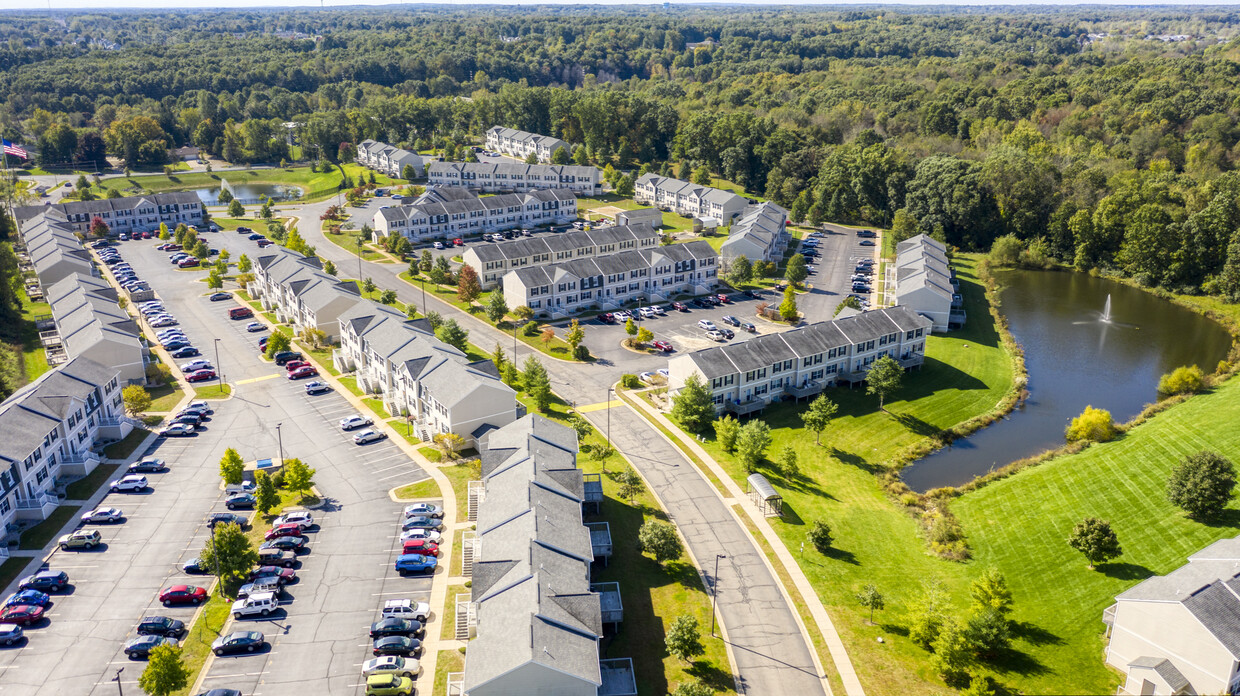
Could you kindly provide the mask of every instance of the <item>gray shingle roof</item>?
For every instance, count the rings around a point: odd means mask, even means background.
[[[1219,580],[1191,595],[1183,601],[1183,605],[1199,620],[1233,657],[1240,658],[1240,597],[1236,596],[1240,589],[1240,575],[1227,580]]]
[[[1143,656],[1128,664],[1134,667],[1142,667],[1152,669],[1167,683],[1174,693],[1178,693],[1191,685],[1189,681],[1168,659],[1148,656]]]
[[[0,431],[5,434],[0,440],[0,460],[21,461],[42,444],[44,438],[66,415],[71,404],[82,402],[98,387],[105,384],[118,375],[117,371],[83,357],[77,357],[43,375],[35,381],[19,389],[0,405]]]

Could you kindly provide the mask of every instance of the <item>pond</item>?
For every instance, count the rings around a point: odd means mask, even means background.
[[[1030,397],[1011,416],[910,465],[901,473],[906,484],[918,492],[941,486],[955,486],[1012,462],[1063,444],[1065,427],[1088,405],[1109,410],[1117,423],[1127,421],[1156,399],[1158,378],[1179,366],[1197,364],[1208,374],[1227,355],[1231,342],[1228,332],[1214,321],[1136,288],[1079,273],[1044,271],[1006,271],[995,274],[1003,287],[1000,300],[1014,338],[1024,347]],[[1109,304],[1109,322],[1103,316]]]
[[[264,196],[276,202],[294,201],[300,198],[303,192],[299,187],[275,184],[228,183],[228,187],[234,198],[245,204],[260,204],[260,198]],[[221,187],[196,189],[195,192],[204,205],[220,205],[219,196]]]

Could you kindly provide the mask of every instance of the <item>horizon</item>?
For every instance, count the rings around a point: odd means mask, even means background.
[[[117,10],[153,10],[176,11],[313,9],[347,10],[353,8],[365,8],[434,6],[449,4],[444,2],[393,2],[389,0],[323,0],[319,3],[296,0],[263,0],[257,4],[243,0],[218,0],[210,5],[198,4],[198,0],[185,3],[170,3],[164,0],[46,0],[46,7],[32,6],[29,0],[0,0],[0,12],[59,13],[80,11]],[[1238,3],[1221,3],[1216,0],[1165,0],[1158,2],[1134,2],[1130,0],[1097,0],[1090,2],[1044,0],[1027,4],[986,2],[969,0],[945,0],[938,2],[925,2],[921,0],[888,0],[884,2],[869,2],[818,0],[787,2],[783,0],[751,0],[732,2],[717,0],[678,0],[674,5],[711,6],[744,6],[863,7],[876,8],[891,6],[937,8],[948,7],[1004,9],[1037,7],[1082,8],[1236,7]],[[488,7],[589,6],[603,7],[636,6],[660,6],[664,0],[541,0],[537,2],[482,3],[468,6],[480,9]]]

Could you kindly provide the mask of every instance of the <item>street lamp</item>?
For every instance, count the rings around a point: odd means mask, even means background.
[[[614,390],[613,386],[607,389],[607,397],[605,405],[607,416],[607,433],[606,438],[608,447],[611,448],[610,433],[610,417],[612,394]]]
[[[425,279],[419,276],[419,281],[421,286],[422,296],[422,301],[423,313],[424,315],[428,313],[428,309],[425,291]]]
[[[117,682],[118,686],[118,695],[123,696],[123,691],[120,679],[120,676],[124,669],[124,667],[117,669],[116,674],[111,681]]]
[[[357,249],[359,269],[358,272],[358,279],[359,283],[362,282],[362,261],[363,237],[360,231],[357,237]]]
[[[711,636],[715,637],[716,607],[716,603],[718,579],[718,564],[720,559],[726,558],[726,555],[720,554],[716,554],[715,559],[715,565],[714,574],[712,578],[712,617]]]
[[[282,446],[282,438],[281,429],[282,423],[278,423],[275,427],[277,432],[278,444],[279,462],[282,468],[284,461]]]
[[[219,353],[218,349],[221,338],[214,338],[213,341],[216,359],[215,366],[219,374],[218,380],[220,385],[220,390],[222,394],[225,381],[221,363],[219,359]]]

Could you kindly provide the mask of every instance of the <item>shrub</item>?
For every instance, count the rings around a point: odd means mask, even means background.
[[[1165,396],[1199,393],[1205,389],[1206,385],[1205,377],[1202,371],[1197,365],[1191,366],[1182,366],[1160,378],[1158,386],[1158,394]]]
[[[637,389],[641,387],[641,382],[638,376],[633,374],[624,374],[621,379],[621,384],[624,389]]]
[[[573,350],[573,358],[580,361],[587,361],[592,357],[587,346],[583,345],[578,345]]]
[[[1109,411],[1087,406],[1079,417],[1074,418],[1065,433],[1068,442],[1082,441],[1105,442],[1114,438],[1118,432]]]
[[[820,520],[815,520],[809,532],[808,537],[811,543],[818,552],[824,554],[829,552],[831,548],[832,539],[829,526],[824,522]]]
[[[529,321],[522,327],[522,332],[526,337],[531,337],[539,334],[540,330],[537,321]]]

